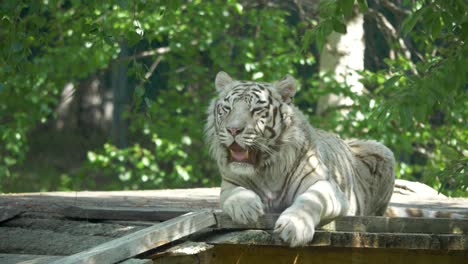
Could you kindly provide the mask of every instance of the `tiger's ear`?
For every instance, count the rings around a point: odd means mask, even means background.
[[[281,96],[284,102],[289,103],[291,102],[295,94],[297,89],[297,85],[296,80],[289,74],[279,81],[278,80],[275,84],[276,89]]]
[[[221,92],[226,88],[226,86],[233,82],[233,79],[226,73],[222,71],[221,71],[216,75],[215,82],[216,91]]]

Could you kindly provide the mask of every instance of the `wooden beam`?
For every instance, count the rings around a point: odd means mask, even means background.
[[[468,233],[468,219],[434,218],[398,218],[367,216],[348,216],[339,218],[326,225],[322,226],[320,229],[330,231],[357,232],[370,232],[409,233],[432,233],[447,234]],[[110,208],[88,207],[70,207],[62,213],[68,217],[88,219],[111,220],[109,219],[128,220],[163,221],[175,217],[184,213],[190,209],[178,208],[138,208],[116,207]],[[253,223],[245,225],[234,223],[228,215],[217,209],[214,213],[218,221],[218,228],[223,229],[273,229],[275,223],[279,215],[277,214],[268,214],[260,218],[257,223]]]
[[[327,231],[354,232],[387,233],[423,233],[430,234],[434,233],[441,234],[464,234],[468,233],[468,219],[430,218],[396,218],[368,216],[348,216],[339,218],[318,229]],[[264,230],[273,229],[279,214],[268,214],[260,218],[257,223],[244,225],[233,222],[227,214],[220,212],[215,212],[219,229],[262,229]]]
[[[118,263],[121,264],[153,264],[153,261],[150,259],[140,259],[132,258]]]
[[[100,207],[155,208],[183,208],[189,211],[194,211],[202,209],[219,209],[219,188],[196,188],[194,189],[179,189],[136,191],[114,191],[92,192],[87,191],[75,192],[55,192],[33,193],[7,194],[0,194],[0,207],[14,208],[30,212],[34,211],[36,212],[59,213],[63,212],[65,208],[72,206],[87,207]],[[454,213],[468,217],[468,198],[457,198],[425,197],[418,194],[410,195],[405,195],[394,193],[389,206],[389,210],[422,209],[436,212]]]
[[[329,247],[304,247],[294,248],[275,246],[257,246],[244,244],[230,245],[216,245],[211,251],[200,254],[195,259],[193,256],[167,257],[163,256],[159,258],[154,259],[154,264],[197,263],[286,263],[290,264],[297,263],[309,263],[332,264],[342,263],[365,264],[384,264],[399,263],[422,264],[459,264],[467,262],[467,253],[463,251],[454,251],[442,250],[438,251],[426,250],[390,249],[381,249]]]
[[[136,232],[105,243],[76,254],[58,260],[52,263],[55,264],[88,263],[115,263],[127,259],[144,252],[176,240],[194,233],[208,227],[216,225],[216,220],[212,212],[206,211],[200,211],[186,214],[141,230]]]
[[[71,233],[63,232],[56,232],[52,230],[38,229],[33,229],[30,227],[4,227],[3,224],[0,228],[0,252],[5,253],[24,253],[38,255],[56,255],[60,256],[74,254],[100,244],[104,243],[113,239],[112,237],[106,237],[97,235],[73,234],[71,229]]]
[[[319,230],[315,232],[314,239],[305,247],[327,247],[350,248],[380,248],[384,249],[441,250],[459,250],[464,251],[468,250],[468,245],[467,236],[462,234],[452,235],[442,234],[390,233],[343,232],[331,232]],[[280,238],[271,231],[259,230],[247,230],[243,231],[234,231],[215,234],[205,239],[204,242],[216,245],[246,245],[269,246],[287,246]]]
[[[68,206],[60,213],[66,217],[80,219],[116,220],[124,220],[147,221],[165,221],[190,212],[194,209],[186,208],[141,208],[119,207],[104,207],[82,206]]]
[[[21,263],[42,264],[46,264],[61,258],[61,256],[56,256],[38,255],[16,254],[6,254],[0,253],[0,263],[5,264],[16,264]]]

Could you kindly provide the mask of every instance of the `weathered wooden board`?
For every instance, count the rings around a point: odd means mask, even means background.
[[[468,221],[461,219],[435,218],[400,218],[378,217],[355,217],[350,216],[340,218],[322,227],[323,230],[334,231],[359,232],[378,232],[401,233],[432,233],[447,234],[468,233]],[[78,218],[93,219],[109,219],[132,220],[137,219],[146,221],[155,220],[165,220],[170,219],[181,214],[184,209],[122,208],[72,207],[65,216]],[[233,222],[230,217],[220,211],[215,212],[218,228],[233,229],[272,229],[278,217],[278,214],[268,214],[260,218],[257,223],[244,225]]]
[[[153,261],[150,259],[138,259],[133,258],[120,262],[118,263],[120,264],[153,264]]]
[[[435,218],[400,218],[378,217],[353,217],[349,216],[340,218],[322,227],[323,230],[333,231],[378,232],[403,233],[434,233],[447,234],[468,233],[468,221],[461,219]],[[133,220],[136,214],[140,220],[162,220],[169,219],[170,216],[179,214],[185,209],[161,209],[139,208],[98,208],[76,207],[66,215],[78,218],[105,219],[114,219]],[[272,229],[279,214],[268,214],[261,218],[257,223],[245,225],[234,223],[229,216],[217,210],[215,213],[218,223],[218,228],[233,229]]]
[[[422,250],[388,249],[350,248],[318,247],[293,248],[272,246],[230,245],[217,245],[211,250],[195,256],[163,256],[154,259],[154,264],[178,264],[185,263],[196,264],[200,263],[207,264],[245,263],[266,264],[276,263],[283,264],[308,264],[312,263],[329,264],[339,264],[343,263],[362,264],[391,264],[400,263],[423,264],[457,264],[466,263],[468,253],[463,251],[444,251],[438,252]]]
[[[139,231],[108,242],[84,251],[55,261],[54,264],[85,263],[113,263],[127,259],[144,252],[158,247],[216,224],[213,213],[206,211],[189,213],[156,225],[143,229]]]
[[[219,201],[219,188],[196,188],[194,189],[178,189],[147,191],[97,191],[91,192],[87,191],[75,192],[57,192],[35,193],[5,194],[0,194],[0,206],[8,206],[13,208],[26,209],[29,211],[40,211],[62,213],[64,209],[71,206],[90,207],[105,207],[109,208],[116,207],[126,207],[133,208],[137,207],[160,208],[188,208],[192,211],[199,209],[212,208],[217,208]]]
[[[21,216],[1,224],[0,227],[6,227],[17,228],[27,230],[48,230],[57,233],[62,233],[71,235],[88,236],[102,236],[109,237],[109,239],[120,237],[134,232],[143,229],[145,226],[128,223],[123,224],[113,223],[108,223],[71,220],[69,219],[65,219],[59,216],[55,216],[42,213],[25,213]]]
[[[192,211],[190,208],[146,208],[148,207],[140,208],[118,207],[89,207],[71,206],[63,209],[62,215],[72,218],[81,219],[115,220],[128,220],[151,221],[165,221]]]
[[[375,248],[425,250],[459,250],[464,251],[468,250],[468,239],[466,235],[450,235],[428,234],[421,234],[377,233],[353,232],[332,232],[317,230],[313,240],[307,247],[330,247],[353,248]],[[268,246],[287,246],[280,240],[278,236],[269,231],[261,230],[246,230],[244,231],[237,231],[220,233],[204,239],[206,243],[223,245],[221,244]]]
[[[70,255],[119,237],[132,233],[145,228],[145,226],[126,223],[100,223],[85,221],[77,221],[68,219],[64,219],[57,215],[45,213],[32,213],[26,212],[17,217],[4,222],[0,224],[0,252],[6,253],[44,255]]]
[[[326,225],[321,227],[320,229],[328,231],[359,232],[384,233],[423,233],[430,234],[434,233],[439,234],[468,234],[468,220],[464,219],[432,218],[401,218],[379,217],[365,217],[345,216],[337,219]],[[223,229],[273,229],[279,214],[268,214],[260,218],[256,224],[239,224],[234,222],[227,214],[219,212],[215,212],[218,223],[218,228]]]
[[[3,264],[47,264],[58,260],[64,258],[61,256],[36,255],[22,254],[4,254],[0,253],[0,263]],[[151,264],[154,262],[150,259],[138,259],[132,258],[119,263],[122,264]]]
[[[40,255],[10,254],[4,254],[0,253],[0,263],[5,264],[46,264],[54,261],[61,258],[61,256],[54,256]]]
[[[125,191],[103,192],[60,192],[38,193],[10,194],[0,194],[0,206],[31,211],[63,213],[65,209],[73,206],[84,207],[91,207],[114,208],[118,207],[137,208],[154,208],[156,211],[164,208],[186,209],[192,211],[199,209],[219,209],[219,188],[196,188],[194,189],[181,189],[146,191]],[[420,209],[427,209],[458,214],[468,216],[468,198],[460,198],[424,197],[426,196],[394,194],[390,203],[389,210],[393,209],[397,210],[409,208]]]
[[[45,255],[65,255],[72,254],[79,252],[106,242],[113,239],[109,237],[89,235],[81,235],[55,232],[50,230],[33,230],[21,228],[0,227],[0,252],[7,253]]]

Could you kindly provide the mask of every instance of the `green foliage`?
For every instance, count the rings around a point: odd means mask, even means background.
[[[309,46],[313,39],[315,41],[319,50],[321,50],[326,42],[327,38],[333,31],[344,34],[346,33],[346,20],[353,16],[355,2],[357,2],[360,11],[363,12],[367,11],[367,0],[327,0],[325,1],[319,1],[319,7],[320,23],[312,29],[307,30],[304,36],[303,45],[304,49]]]
[[[380,92],[381,96],[389,99],[382,103],[379,115],[383,117],[384,111],[388,113],[386,120],[395,119],[401,130],[405,132],[401,140],[411,141],[414,149],[418,149],[426,155],[428,159],[427,163],[421,168],[414,166],[412,173],[418,172],[424,175],[424,181],[448,194],[465,195],[468,187],[468,164],[467,160],[468,134],[466,127],[466,121],[468,114],[468,97],[466,92],[468,73],[468,48],[466,44],[468,33],[468,4],[463,1],[416,1],[415,8],[402,24],[402,31],[410,38],[421,53],[420,60],[413,63],[406,58],[400,57],[400,61],[389,63],[389,73],[395,76],[402,76],[396,81],[389,79]],[[410,67],[414,70],[415,74],[407,74]]]
[[[423,181],[450,195],[466,195],[467,175],[466,145],[468,133],[465,124],[467,117],[466,79],[468,75],[466,38],[468,29],[465,1],[412,1],[405,8],[411,13],[402,25],[403,36],[414,45],[417,59],[409,59],[400,52],[395,60],[386,60],[386,68],[378,71],[364,71],[362,80],[368,91],[362,95],[353,94],[347,85],[313,74],[317,69],[311,47],[312,39],[321,48],[332,31],[346,33],[346,20],[356,12],[368,12],[367,0],[337,0],[320,2],[320,23],[299,21],[291,10],[247,1],[145,1],[141,0],[97,1],[21,1],[5,0],[0,3],[0,136],[0,180],[17,178],[24,179],[25,170],[22,165],[38,127],[47,125],[53,120],[65,83],[79,84],[91,75],[101,72],[107,74],[116,63],[125,63],[129,66],[128,76],[132,94],[132,103],[125,113],[130,126],[129,146],[121,149],[109,142],[98,148],[87,149],[87,162],[76,171],[64,173],[51,171],[57,179],[49,183],[41,177],[39,190],[56,189],[66,190],[87,188],[114,189],[140,189],[200,186],[217,186],[219,182],[216,166],[209,158],[203,142],[203,127],[208,102],[214,94],[213,79],[217,71],[224,70],[237,78],[273,81],[288,73],[298,77],[302,87],[296,100],[315,126],[340,133],[344,137],[374,138],[388,144],[400,161],[397,173],[399,177]],[[325,117],[316,116],[314,107],[319,97],[330,93],[347,95],[355,102],[344,117],[340,109],[331,110]],[[319,82],[325,83],[325,89],[319,89]],[[130,55],[122,57],[125,47]]]
[[[106,189],[129,188],[153,188],[210,185],[218,185],[219,181],[214,163],[210,162],[203,144],[203,127],[207,104],[214,92],[212,82],[216,71],[223,69],[240,78],[277,80],[287,73],[294,73],[294,64],[306,59],[299,52],[297,34],[286,22],[289,15],[286,11],[269,7],[245,9],[238,1],[213,1],[209,3],[198,1],[123,1],[100,3],[88,1],[49,1],[42,5],[31,1],[4,1],[2,5],[4,27],[2,31],[2,65],[12,66],[0,69],[3,82],[0,118],[8,120],[7,125],[0,130],[8,145],[0,147],[3,159],[0,172],[11,175],[12,165],[24,158],[28,145],[27,136],[39,122],[46,122],[52,119],[64,85],[69,82],[78,83],[84,78],[98,71],[106,71],[119,60],[122,44],[126,42],[131,55],[127,58],[123,58],[130,68],[128,74],[134,87],[133,106],[127,115],[131,128],[131,146],[120,150],[110,144],[88,153],[88,163],[78,174],[80,179],[87,175],[105,176]],[[158,61],[156,71],[151,75],[149,66]],[[138,56],[149,48],[154,56]],[[94,187],[87,182],[74,188]],[[16,51],[21,54],[13,57],[12,52]]]
[[[380,138],[390,146],[400,161],[397,173],[399,177],[422,181],[449,195],[467,195],[468,181],[468,164],[467,160],[468,134],[466,123],[468,112],[468,99],[466,91],[468,74],[468,48],[466,44],[468,33],[468,5],[463,1],[413,1],[406,8],[411,9],[410,13],[400,26],[403,34],[417,48],[411,52],[419,59],[411,59],[404,55],[401,48],[396,60],[386,59],[387,69],[375,72],[365,71],[361,82],[369,89],[364,96],[356,96],[340,84],[329,84],[328,90],[342,86],[341,90],[333,93],[340,93],[352,98],[355,103],[345,120],[337,111],[331,124],[338,122],[342,128],[341,134],[359,137]],[[324,11],[327,18],[319,23],[313,30],[318,45],[322,46],[331,29],[341,32],[328,24],[335,19],[340,19],[350,12],[351,1],[344,7],[337,1],[324,1],[326,6],[320,6],[320,11]],[[361,11],[365,13],[364,1],[359,1]],[[391,45],[398,46],[402,44],[396,40]]]

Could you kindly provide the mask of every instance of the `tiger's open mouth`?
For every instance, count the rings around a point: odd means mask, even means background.
[[[257,151],[248,148],[246,149],[242,148],[240,145],[235,142],[228,147],[229,157],[229,161],[232,162],[237,162],[248,163],[254,165],[255,165],[257,158]]]

